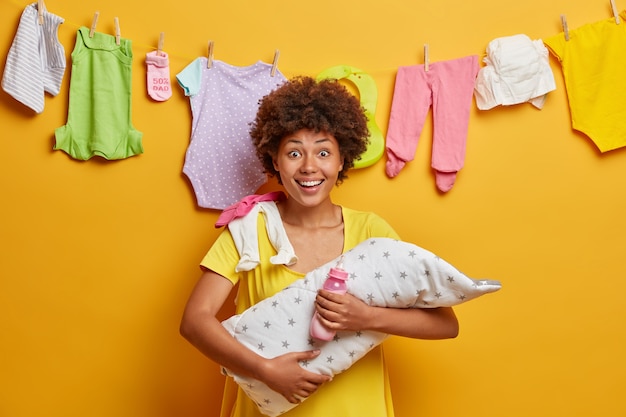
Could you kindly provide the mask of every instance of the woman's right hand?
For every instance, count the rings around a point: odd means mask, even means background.
[[[271,359],[265,360],[261,377],[263,382],[270,388],[284,396],[291,403],[299,403],[303,398],[307,398],[317,390],[322,384],[331,380],[331,376],[314,373],[307,370],[300,366],[300,362],[311,360],[320,354],[320,350],[311,350],[313,351],[295,352],[288,353]]]
[[[233,288],[233,283],[213,271],[205,271],[195,287],[187,303],[181,324],[181,334],[209,358],[235,373],[252,377],[265,383],[268,387],[284,396],[290,402],[299,403],[301,398],[306,398],[318,389],[320,385],[330,380],[330,376],[322,375],[308,371],[298,363],[313,359],[320,354],[319,350],[289,353],[270,359],[263,358],[234,339],[221,324],[217,315]]]

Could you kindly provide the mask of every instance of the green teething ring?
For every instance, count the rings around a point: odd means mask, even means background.
[[[364,168],[372,165],[378,161],[382,156],[384,152],[385,140],[380,128],[376,125],[375,115],[377,100],[377,87],[372,77],[359,69],[345,65],[340,65],[323,70],[317,77],[318,81],[324,79],[346,79],[353,83],[357,89],[359,93],[361,105],[363,106],[368,121],[367,126],[370,132],[369,139],[369,143],[365,152],[361,155],[361,159],[354,161],[354,168]]]

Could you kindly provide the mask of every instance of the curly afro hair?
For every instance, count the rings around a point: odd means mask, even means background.
[[[273,158],[277,153],[281,140],[286,136],[300,130],[305,129],[317,132],[325,132],[334,136],[338,142],[340,153],[344,160],[344,169],[339,173],[337,184],[341,183],[347,176],[346,171],[354,166],[354,162],[367,148],[369,133],[365,113],[358,99],[336,80],[325,80],[317,81],[311,77],[301,76],[289,80],[260,100],[260,105],[255,119],[251,124],[251,135],[258,157],[262,163],[266,173],[273,177],[277,177],[280,184],[280,177],[273,164]]]

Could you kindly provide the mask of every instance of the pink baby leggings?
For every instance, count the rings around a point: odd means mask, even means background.
[[[463,167],[464,162],[469,118],[475,81],[479,68],[477,55],[452,60],[432,63],[427,72],[424,65],[419,65],[400,67],[397,73],[386,140],[386,173],[391,178],[399,174],[406,163],[413,160],[421,132],[427,115],[431,106],[433,111],[433,141],[431,166],[435,170],[436,186],[442,192],[448,192],[454,184],[457,172]]]

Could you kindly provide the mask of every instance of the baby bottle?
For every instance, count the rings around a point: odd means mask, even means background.
[[[334,293],[345,294],[347,290],[346,281],[348,277],[348,272],[343,269],[342,262],[343,258],[341,258],[336,266],[331,268],[323,285],[323,289]],[[310,332],[311,336],[317,339],[328,341],[333,339],[336,332],[323,326],[319,320],[317,311],[315,312],[310,325]]]

